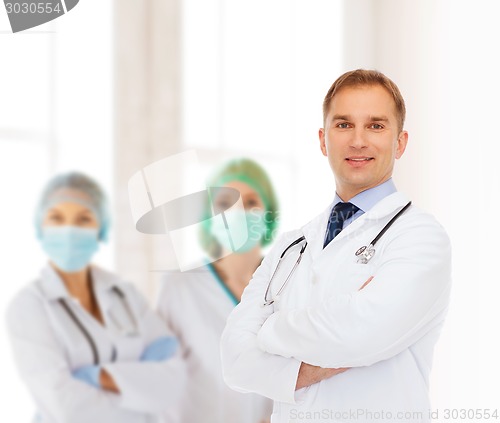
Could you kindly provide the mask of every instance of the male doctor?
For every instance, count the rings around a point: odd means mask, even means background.
[[[319,130],[320,147],[335,175],[336,191],[333,202],[325,211],[300,229],[283,235],[257,269],[239,304],[229,317],[221,342],[224,377],[227,384],[237,391],[258,393],[274,400],[272,423],[309,422],[428,422],[430,406],[428,392],[433,350],[445,318],[450,292],[450,242],[444,230],[432,216],[411,205],[403,210],[410,200],[397,190],[391,178],[395,161],[404,154],[409,134],[403,129],[406,106],[397,86],[382,73],[370,70],[354,70],[341,75],[329,89],[323,104],[324,127]],[[372,252],[364,256],[355,254],[360,247],[369,245],[398,212],[402,212],[376,243]],[[301,237],[305,239],[285,249]]]

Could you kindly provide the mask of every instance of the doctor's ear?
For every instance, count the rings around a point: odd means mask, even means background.
[[[404,131],[401,131],[398,137],[396,151],[396,159],[400,159],[403,154],[405,151],[408,141],[408,132],[403,130]]]
[[[320,128],[319,131],[318,136],[319,134],[320,148],[321,150],[323,155],[326,157],[327,157],[327,152],[325,136],[325,132],[324,128]]]

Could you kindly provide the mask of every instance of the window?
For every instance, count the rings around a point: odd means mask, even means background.
[[[226,159],[238,156],[247,156],[261,163],[270,174],[279,196],[282,210],[281,229],[285,230],[301,225],[325,207],[333,199],[334,191],[325,197],[325,182],[334,183],[326,160],[320,153],[317,131],[322,125],[322,103],[325,93],[342,70],[342,3],[325,0],[310,2],[304,0],[242,1],[207,0],[203,2],[188,0],[183,1],[183,132],[186,147],[196,148],[201,161],[211,167]]]

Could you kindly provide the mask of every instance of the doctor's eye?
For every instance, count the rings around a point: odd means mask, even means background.
[[[350,126],[350,124],[346,122],[341,122],[336,125],[337,128],[344,129],[348,129]]]
[[[75,216],[74,221],[76,225],[81,226],[87,226],[95,224],[97,224],[97,221],[93,213],[89,211],[85,211],[85,212],[79,214]]]
[[[47,222],[54,224],[58,224],[63,222],[64,220],[61,215],[56,214],[52,214],[52,215],[47,216],[46,221]]]
[[[48,223],[54,225],[59,225],[64,223],[64,216],[56,210],[50,210],[47,214],[44,220],[45,223]]]
[[[384,126],[380,124],[376,123],[372,123],[370,126],[371,129],[379,130],[384,128]]]
[[[93,219],[91,217],[87,216],[80,216],[78,219],[78,223],[83,224],[87,224],[93,222]]]
[[[244,205],[245,210],[250,210],[255,208],[259,209],[264,207],[264,205],[261,199],[258,194],[249,194],[251,195],[246,195],[244,199],[243,198]]]
[[[246,202],[245,206],[247,206],[247,208],[251,208],[259,206],[259,202],[258,201],[254,199],[251,199]]]
[[[232,206],[232,203],[228,200],[221,198],[220,199],[216,199],[214,202],[214,208],[217,213],[227,210],[228,208]]]

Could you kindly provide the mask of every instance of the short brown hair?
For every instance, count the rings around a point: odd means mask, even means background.
[[[399,89],[395,83],[381,72],[374,70],[357,69],[352,71],[347,72],[342,75],[332,84],[325,97],[323,104],[323,123],[325,124],[331,102],[334,96],[343,88],[350,87],[369,86],[378,85],[386,89],[389,94],[393,97],[395,103],[398,122],[399,132],[403,129],[406,113],[405,103]]]

